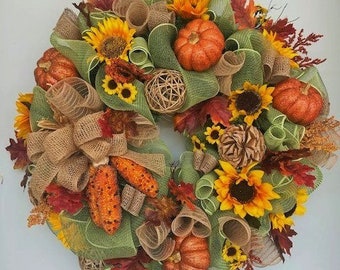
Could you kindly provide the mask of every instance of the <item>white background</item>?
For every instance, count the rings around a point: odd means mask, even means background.
[[[41,56],[43,51],[50,47],[49,36],[57,20],[65,7],[72,8],[72,1],[62,0],[35,0],[31,1],[13,0],[0,0],[0,76],[1,80],[0,115],[1,134],[0,147],[0,174],[2,182],[0,189],[0,269],[5,270],[21,269],[32,270],[48,269],[53,270],[75,270],[79,269],[76,256],[64,248],[55,238],[45,226],[36,226],[30,229],[26,228],[26,219],[31,208],[27,195],[19,186],[20,181],[23,175],[20,171],[13,171],[9,155],[4,149],[9,143],[8,138],[14,136],[13,128],[13,120],[16,114],[15,109],[15,101],[19,92],[30,92],[34,85],[33,71],[37,59]],[[294,229],[299,233],[294,239],[294,246],[292,250],[292,256],[287,258],[285,263],[267,269],[279,270],[286,269],[294,270],[307,269],[313,270],[330,269],[339,269],[340,239],[340,215],[338,206],[340,202],[340,168],[339,163],[330,171],[324,170],[325,179],[321,187],[312,194],[307,204],[307,212],[305,216],[296,218]],[[285,3],[289,4],[283,14],[292,20],[297,19],[294,24],[299,28],[305,28],[306,33],[314,32],[324,34],[324,38],[310,50],[313,57],[327,58],[327,61],[319,66],[319,70],[328,89],[332,106],[331,113],[340,119],[339,85],[340,71],[340,54],[339,50],[340,22],[339,16],[340,0],[319,1],[315,0],[273,0],[274,7],[282,7]],[[269,0],[263,0],[258,2],[268,7]]]

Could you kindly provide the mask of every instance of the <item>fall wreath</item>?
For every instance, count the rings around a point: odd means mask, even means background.
[[[248,269],[267,266],[280,262],[291,252],[294,216],[304,214],[307,197],[323,181],[320,167],[332,165],[338,146],[339,121],[330,116],[327,92],[316,68],[324,59],[310,59],[307,53],[309,47],[323,36],[312,33],[306,36],[285,18],[272,19],[265,8],[251,1],[241,0],[150,1],[146,0],[89,0],[64,9],[50,37],[52,46],[43,53],[34,71],[36,85],[31,93],[20,94],[16,103],[18,111],[14,126],[16,136],[7,148],[16,168],[26,170],[21,184],[26,187],[33,206],[27,225],[47,224],[63,245],[77,255],[82,269]],[[158,123],[165,118],[182,135],[187,148],[175,162],[168,147],[160,137]]]

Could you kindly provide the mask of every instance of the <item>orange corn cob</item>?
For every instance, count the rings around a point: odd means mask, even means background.
[[[116,168],[119,173],[128,183],[141,192],[148,196],[153,198],[157,196],[159,187],[157,181],[147,169],[131,160],[122,157],[118,157],[114,156],[116,157],[111,157],[111,161],[112,165]]]
[[[87,187],[87,193],[89,204],[91,217],[94,222],[97,226],[101,227],[109,234],[114,234],[119,227],[121,222],[122,216],[120,205],[120,197],[118,184],[117,179],[117,174],[114,168],[108,165],[102,165],[97,168],[94,168],[94,175],[91,167],[90,171],[90,181]],[[93,176],[91,176],[92,172]]]

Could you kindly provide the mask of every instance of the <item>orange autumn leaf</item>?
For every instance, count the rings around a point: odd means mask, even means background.
[[[170,189],[171,194],[175,196],[176,200],[182,203],[182,204],[186,204],[191,210],[194,210],[195,208],[194,202],[196,199],[193,186],[191,183],[186,183],[182,181],[178,184],[172,179],[168,182],[169,191]]]
[[[285,162],[280,162],[280,172],[284,175],[288,176],[292,176],[294,181],[297,185],[305,185],[309,187],[314,188],[314,180],[317,178],[313,175],[312,175],[308,173],[314,170],[313,168],[303,164],[299,162],[287,161]]]
[[[248,6],[247,4],[247,0],[232,0],[231,3],[232,8],[234,11],[235,22],[237,23],[239,31],[240,30],[248,28],[255,28],[256,24],[256,19],[255,14],[257,10],[257,8],[255,4],[254,5],[254,0],[249,0]]]

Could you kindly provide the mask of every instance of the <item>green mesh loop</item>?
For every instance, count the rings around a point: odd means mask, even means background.
[[[94,72],[96,67],[99,63],[99,61],[95,50],[86,41],[82,40],[71,40],[63,39],[54,32],[51,35],[50,40],[51,44],[63,55],[72,61],[76,67],[80,75],[83,79],[91,84],[93,83],[93,76],[92,72]]]
[[[223,34],[225,38],[229,37],[232,33],[236,32],[237,28],[234,17],[234,12],[231,6],[231,2],[230,1],[220,0],[211,0],[209,4],[208,14],[213,14],[212,18],[209,19],[211,19],[215,22]]]
[[[213,194],[214,190],[214,183],[217,178],[217,176],[214,172],[210,172],[210,173],[203,175],[197,182],[195,190],[195,194],[198,199],[206,199],[210,197]]]
[[[216,196],[212,195],[204,199],[200,199],[201,207],[208,215],[212,215],[219,209],[220,203],[217,199]]]
[[[261,116],[257,121],[261,129],[265,131],[264,133],[264,137],[266,145],[270,150],[275,151],[284,151],[290,149],[300,149],[300,142],[304,135],[305,127],[297,124],[292,123],[284,114],[275,109],[271,106],[269,106],[268,110],[264,111]]]

